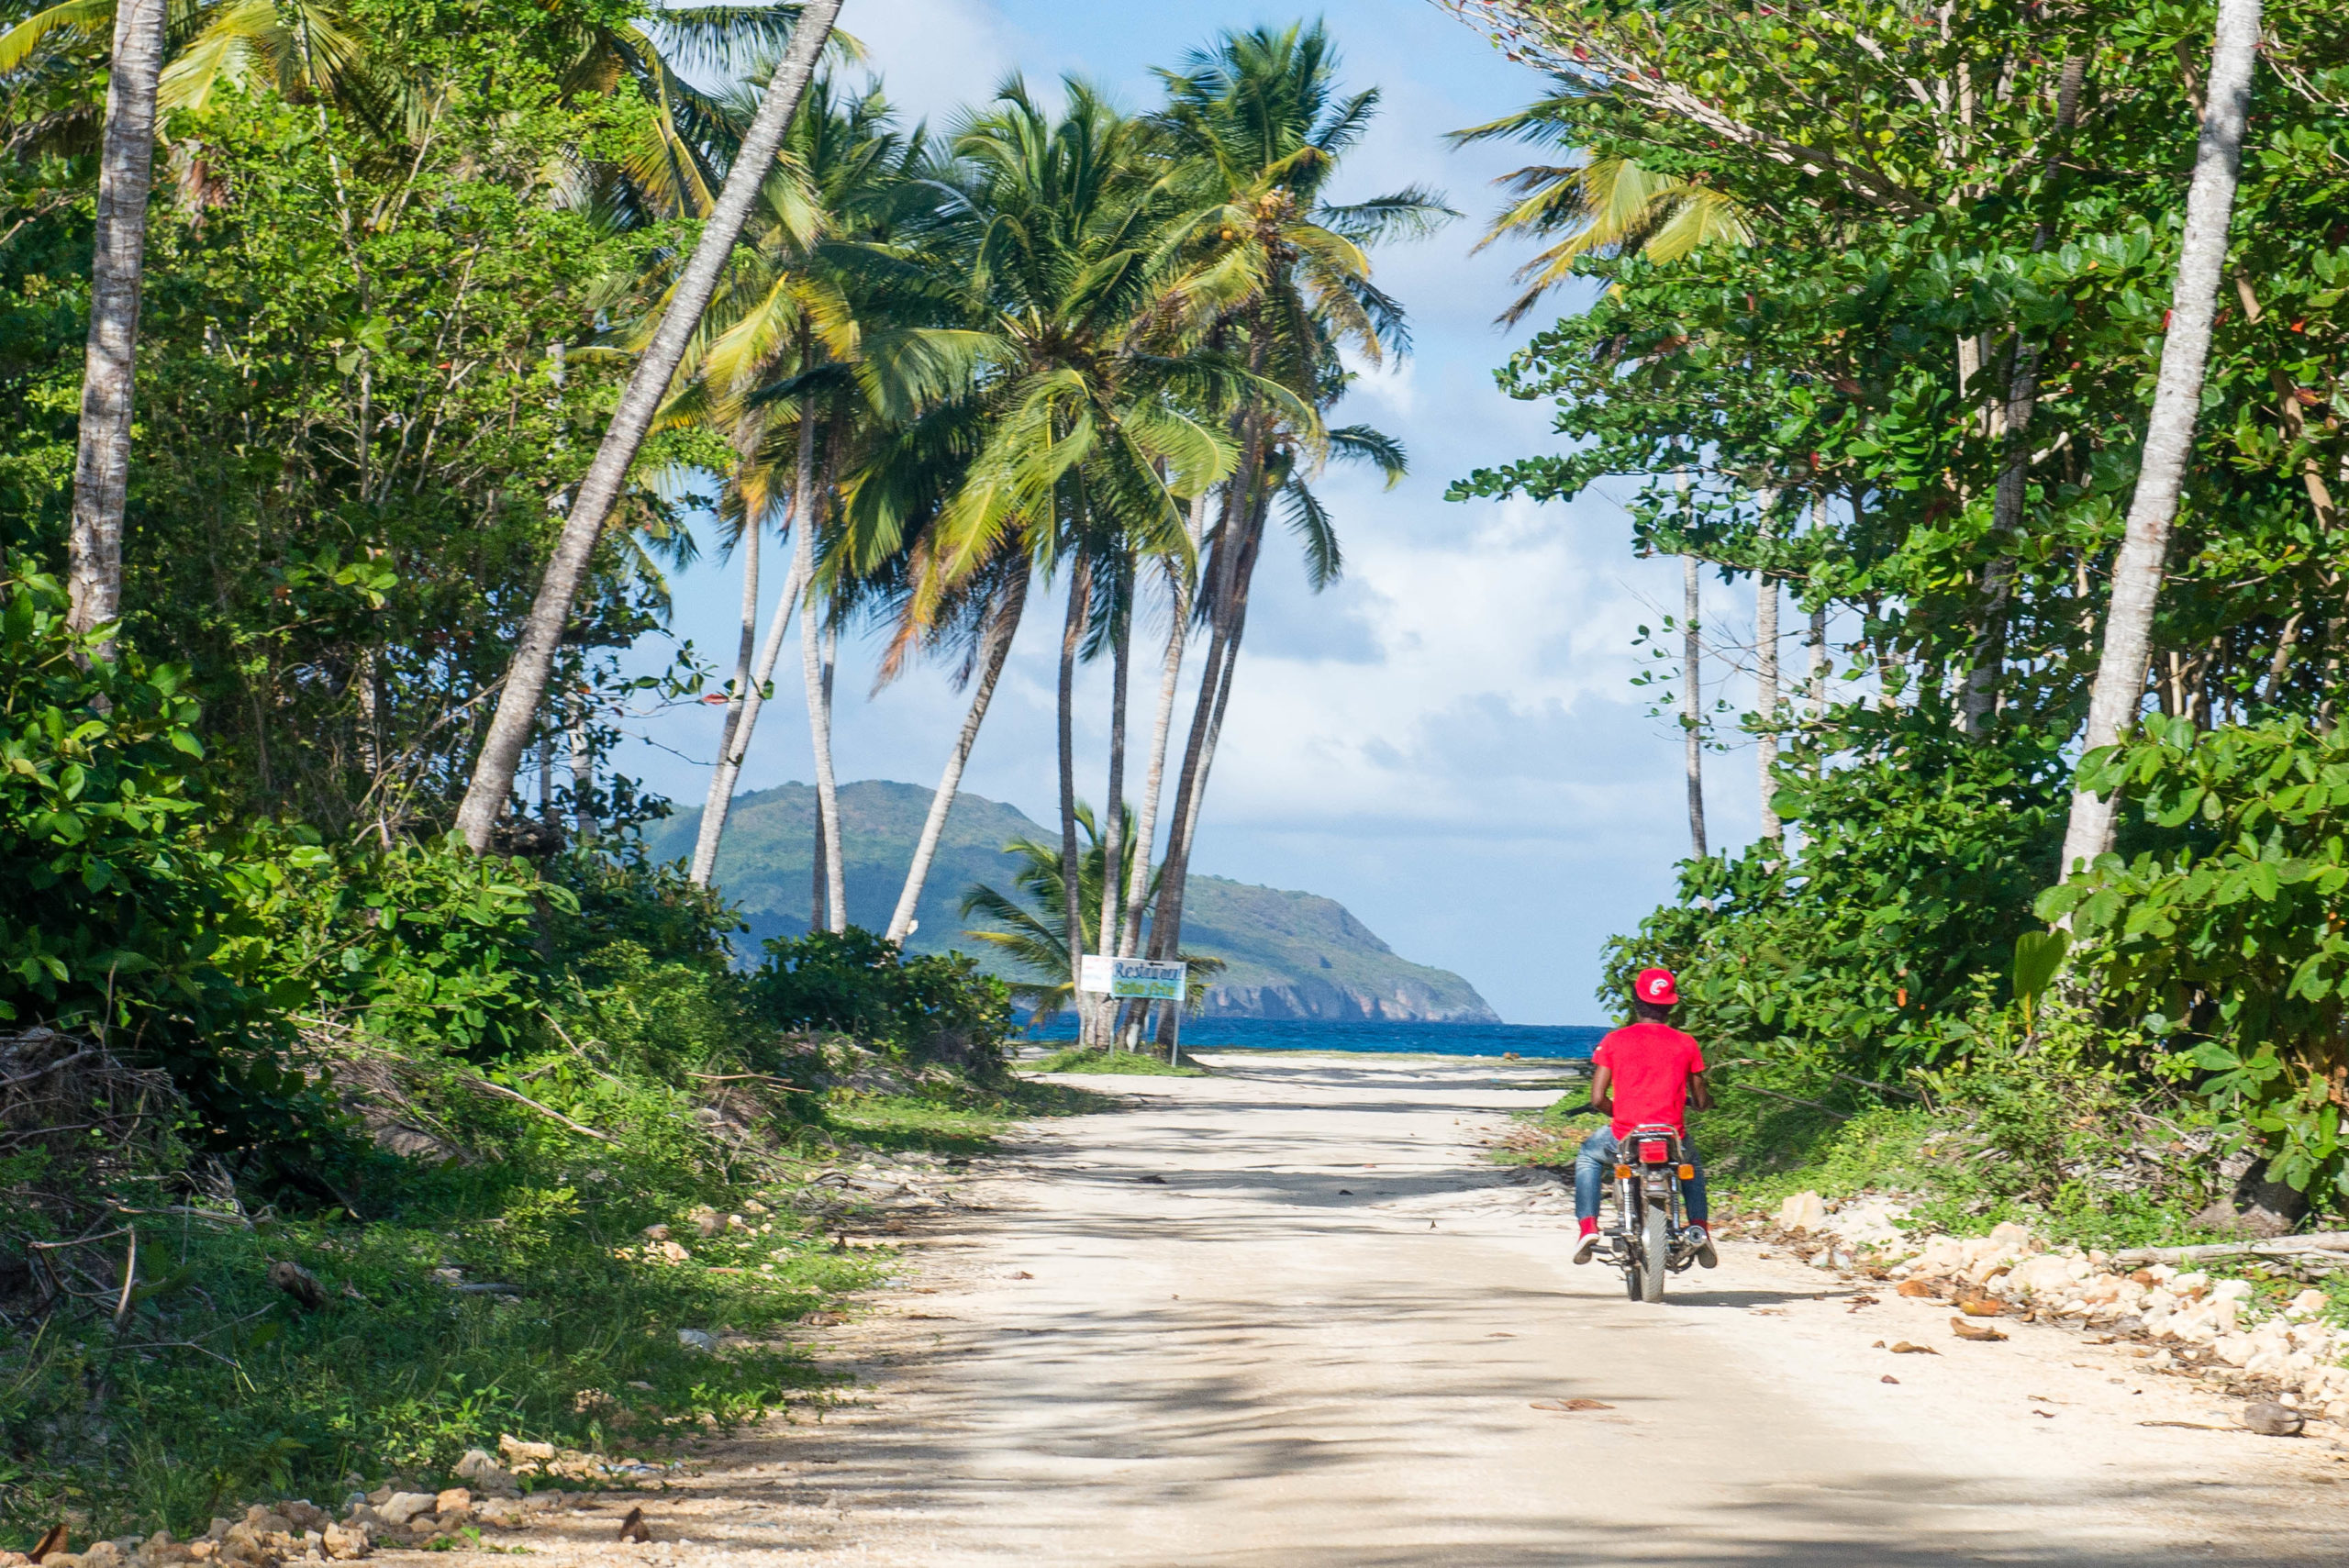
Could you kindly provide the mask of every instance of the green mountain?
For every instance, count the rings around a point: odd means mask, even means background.
[[[1475,988],[1456,973],[1404,961],[1336,901],[1325,897],[1193,874],[1186,901],[1185,948],[1224,959],[1228,966],[1208,995],[1208,1010],[1213,1016],[1280,1018],[1498,1021]],[[811,785],[790,784],[735,798],[715,880],[742,908],[753,941],[807,931],[813,901],[815,792]],[[1051,841],[1055,835],[1012,806],[965,793],[956,802],[919,906],[909,951],[931,952],[958,949],[1007,973],[987,945],[969,939],[956,908],[966,887],[982,882],[1008,891],[1018,866],[1002,846],[1016,837]],[[926,787],[885,781],[844,784],[840,792],[849,917],[853,924],[881,930],[892,913],[931,794]],[[690,856],[701,813],[693,809],[657,825],[647,837],[658,860]]]

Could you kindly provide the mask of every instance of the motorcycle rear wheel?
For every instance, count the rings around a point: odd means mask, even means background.
[[[1664,1298],[1670,1247],[1669,1204],[1664,1201],[1652,1199],[1645,1204],[1639,1274],[1642,1276],[1634,1289],[1633,1298],[1661,1304]]]

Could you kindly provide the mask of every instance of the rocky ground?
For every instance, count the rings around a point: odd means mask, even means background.
[[[529,1488],[580,1455],[476,1455],[467,1496],[384,1493],[338,1510],[337,1529],[364,1529],[376,1558],[424,1568],[423,1548],[472,1559],[526,1551],[554,1568],[763,1568],[774,1564],[1385,1565],[2098,1563],[2349,1562],[2349,1451],[2319,1402],[2256,1358],[2322,1355],[2307,1313],[2266,1312],[2190,1269],[2061,1255],[2016,1234],[1920,1246],[1870,1245],[1867,1213],[1809,1213],[1725,1247],[1720,1270],[1680,1276],[1663,1306],[1626,1301],[1619,1275],[1570,1264],[1570,1199],[1547,1172],[1500,1172],[1481,1158],[1509,1110],[1553,1097],[1533,1064],[1232,1056],[1212,1078],[1120,1084],[1130,1109],[1038,1126],[1024,1146],[939,1180],[877,1163],[861,1237],[902,1248],[904,1268],[845,1322],[816,1330],[842,1396],[706,1447],[682,1468],[605,1475],[507,1506],[503,1473]],[[211,1557],[331,1556],[336,1542],[317,1517],[279,1514],[216,1527]],[[2291,1396],[2304,1429],[2290,1437],[2245,1427],[2245,1407]],[[55,1568],[114,1568],[97,1548]],[[682,1237],[728,1217],[678,1217]]]

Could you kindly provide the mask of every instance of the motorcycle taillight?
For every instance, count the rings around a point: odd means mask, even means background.
[[[1668,1145],[1661,1140],[1646,1140],[1638,1145],[1639,1157],[1642,1162],[1653,1164],[1668,1162]]]

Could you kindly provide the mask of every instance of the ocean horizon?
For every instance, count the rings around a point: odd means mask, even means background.
[[[1512,1054],[1524,1059],[1586,1060],[1612,1025],[1538,1026],[1484,1023],[1367,1020],[1304,1020],[1213,1018],[1185,1019],[1180,1040],[1184,1050],[1244,1049],[1410,1053],[1497,1058]],[[1074,1013],[1063,1013],[1023,1037],[1040,1042],[1073,1041],[1078,1033]]]

